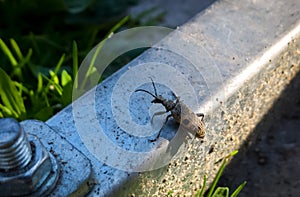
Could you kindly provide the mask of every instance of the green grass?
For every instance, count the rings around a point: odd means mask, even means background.
[[[76,77],[80,63],[94,46],[105,41],[106,38],[114,32],[128,28],[145,25],[155,25],[156,21],[161,19],[162,13],[157,16],[152,17],[148,17],[153,10],[146,10],[134,18],[126,15],[126,8],[134,4],[137,0],[88,0],[80,1],[46,0],[42,1],[34,0],[21,0],[19,1],[0,1],[0,45],[0,117],[11,117],[21,120],[32,118],[45,121],[66,106],[72,102],[72,96],[73,84],[77,88],[84,88],[85,83],[89,83],[89,81],[85,81],[78,87],[78,83]],[[104,73],[101,77],[107,77],[142,52],[140,51],[128,54],[124,57],[119,58],[110,65],[111,72]],[[86,80],[93,74],[93,63],[91,63],[90,68],[86,74]],[[140,22],[144,17],[149,18],[144,24]],[[101,43],[99,48],[101,50]]]
[[[10,48],[0,37],[0,46],[3,53],[9,60],[10,66],[7,73],[4,69],[0,68],[0,117],[13,117],[19,120],[30,118],[34,118],[42,120],[48,119],[56,110],[69,104],[71,100],[71,96],[68,94],[72,92],[73,79],[71,75],[64,69],[61,68],[65,60],[65,53],[58,59],[54,69],[43,68],[43,70],[38,68],[31,62],[32,52],[31,47],[24,56],[18,44],[14,39],[10,39]],[[78,64],[73,64],[73,70],[77,70]],[[73,53],[77,53],[76,43],[73,43],[75,47]]]
[[[66,63],[66,54],[62,54],[53,68],[42,67],[37,67],[32,61],[32,48],[28,49],[27,55],[23,55],[19,45],[14,39],[10,39],[10,47],[0,38],[0,49],[10,62],[9,75],[4,69],[0,68],[0,117],[12,117],[21,120],[31,118],[42,120],[46,120],[52,116],[56,112],[72,102],[72,92],[74,83],[77,86],[78,84],[74,82],[78,69],[78,51],[77,44],[74,40],[73,42],[71,58],[72,57],[72,72],[70,73],[67,66],[63,67],[63,64]],[[128,17],[125,17],[110,30],[104,40],[114,31],[115,31],[127,22]],[[86,79],[92,78],[88,76],[93,74],[91,71],[94,65],[92,61],[86,74]],[[98,53],[101,49],[101,43],[98,48]],[[96,52],[94,56],[98,56]],[[82,86],[86,86],[83,82]]]
[[[196,194],[196,197],[203,197],[205,195],[205,196],[206,197],[229,197],[230,192],[228,187],[217,187],[217,183],[218,183],[221,176],[230,157],[231,157],[237,154],[239,152],[236,150],[232,152],[229,155],[224,158],[222,163],[218,171],[216,176],[213,181],[206,195],[204,193],[205,191],[205,189],[207,178],[205,175],[204,178],[201,190],[198,190]],[[245,181],[240,185],[239,185],[237,189],[234,190],[230,196],[231,197],[236,197],[245,186],[247,182]]]

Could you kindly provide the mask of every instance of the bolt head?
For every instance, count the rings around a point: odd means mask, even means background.
[[[9,171],[0,171],[0,189],[1,193],[0,196],[18,196],[27,195],[33,193],[41,187],[48,178],[49,176],[54,175],[58,176],[58,167],[56,161],[52,155],[50,156],[47,151],[38,139],[38,138],[32,135],[28,135],[28,139],[31,145],[33,153],[33,156],[29,164],[24,168],[20,170],[20,169]],[[57,182],[57,176],[54,181]]]
[[[0,121],[0,170],[4,170],[8,171],[14,169],[21,169],[26,166],[30,161],[32,157],[32,152],[28,141],[25,133],[19,123],[15,119],[11,118],[2,118]]]
[[[20,125],[15,119],[11,118],[1,118],[0,121],[0,149],[10,147],[19,137],[21,133],[21,127]]]

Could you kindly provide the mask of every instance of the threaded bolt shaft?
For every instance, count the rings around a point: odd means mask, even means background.
[[[30,162],[32,155],[31,147],[29,143],[26,135],[19,123],[15,119],[9,118],[2,118],[0,121],[0,170],[7,170],[16,169],[16,168],[20,169],[26,166]]]

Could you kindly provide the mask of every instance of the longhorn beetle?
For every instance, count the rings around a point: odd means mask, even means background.
[[[150,142],[156,141],[159,137],[162,130],[165,124],[171,116],[173,119],[187,130],[193,132],[191,133],[196,133],[196,137],[203,138],[205,135],[205,127],[202,121],[204,117],[204,113],[199,113],[195,114],[188,106],[181,101],[179,99],[173,92],[173,94],[176,99],[176,101],[175,102],[171,100],[166,99],[160,95],[157,94],[157,91],[153,80],[150,78],[151,79],[155,94],[143,89],[139,89],[135,90],[135,92],[139,92],[139,91],[148,93],[149,94],[155,99],[150,102],[153,103],[157,103],[161,104],[165,107],[166,111],[166,112],[163,113],[172,112],[166,118],[162,127],[159,131],[158,134],[155,139],[149,141],[152,141]],[[156,115],[162,114],[159,112],[154,114],[152,118]]]

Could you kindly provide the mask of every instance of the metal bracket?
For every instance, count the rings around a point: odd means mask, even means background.
[[[52,192],[51,192],[50,196],[83,196],[90,192],[95,183],[93,176],[90,160],[86,157],[63,137],[61,136],[55,131],[46,124],[40,121],[34,120],[28,120],[21,122],[21,124],[26,133],[37,136],[44,146],[56,159],[59,165],[61,170],[59,178],[56,186]]]

